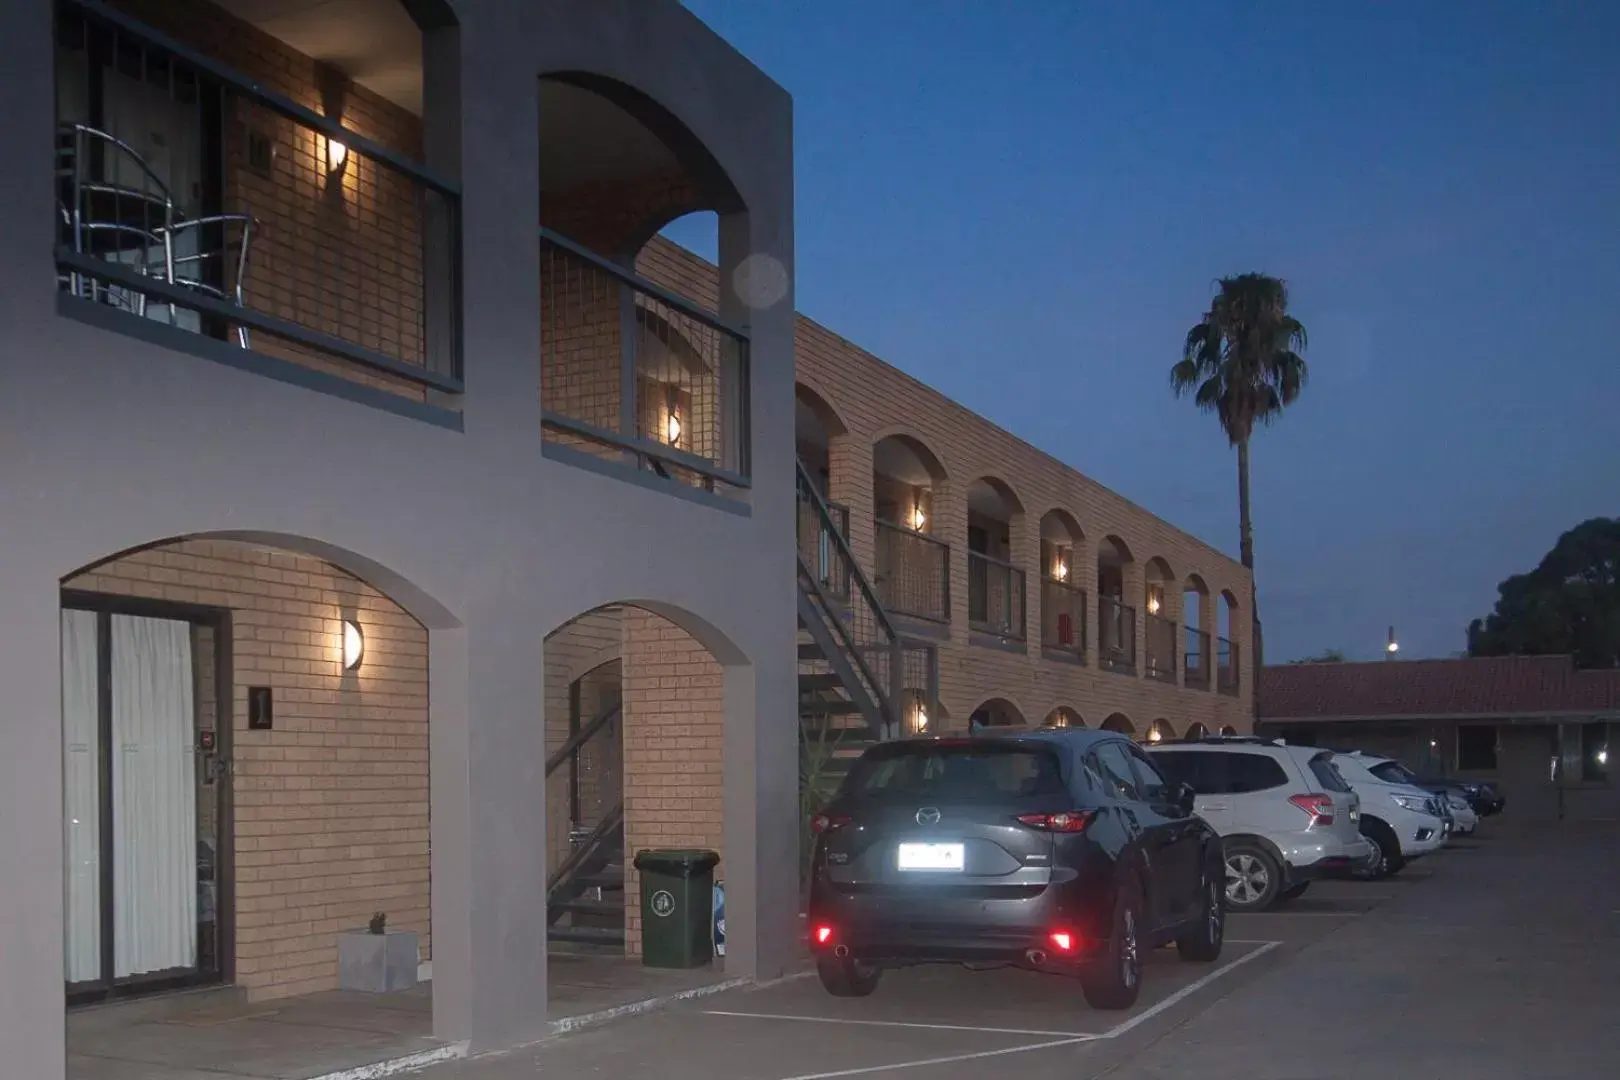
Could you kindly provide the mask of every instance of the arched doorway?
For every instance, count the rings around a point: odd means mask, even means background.
[[[1187,740],[1200,740],[1208,737],[1209,731],[1206,725],[1200,722],[1193,722],[1188,728],[1186,735]]]
[[[1113,713],[1102,723],[1102,729],[1115,732],[1131,735],[1135,734],[1135,727],[1129,718],[1122,713]]]
[[[971,713],[969,721],[970,731],[998,728],[1012,728],[1026,726],[1026,721],[1021,710],[1007,698],[997,697],[986,700]]]
[[[1085,721],[1078,711],[1067,706],[1059,706],[1051,711],[1043,722],[1042,727],[1069,728],[1081,729],[1086,727]]]
[[[996,477],[984,476],[967,485],[968,596],[969,624],[973,630],[1006,641],[1024,641],[1026,634],[1025,604],[1026,596],[1025,570],[1013,553],[1022,550],[1023,505],[1008,483]]]
[[[1172,741],[1176,736],[1174,727],[1168,720],[1162,718],[1154,720],[1150,725],[1146,735],[1146,742],[1151,743],[1158,743]]]
[[[873,500],[875,553],[873,585],[881,602],[891,612],[942,624],[950,620],[949,593],[950,547],[933,536],[936,527],[934,507],[935,493],[946,481],[946,474],[936,455],[921,441],[907,434],[892,434],[878,440],[873,448]]]
[[[1108,535],[1099,543],[1097,559],[1097,587],[1099,664],[1106,670],[1124,674],[1136,674],[1136,608],[1126,600],[1126,582],[1131,573],[1134,560],[1129,548],[1119,536]]]

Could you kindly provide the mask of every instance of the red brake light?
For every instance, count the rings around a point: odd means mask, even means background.
[[[812,817],[811,822],[812,831],[818,834],[829,832],[845,826],[851,822],[852,818],[846,815],[837,815],[817,814]]]
[[[824,945],[830,941],[834,932],[832,927],[827,925],[818,925],[814,931],[814,939],[817,945]]]
[[[1295,806],[1312,816],[1312,824],[1332,825],[1334,821],[1334,809],[1331,796],[1319,793],[1292,795],[1289,800]]]
[[[1072,810],[1058,813],[1041,813],[1018,815],[1017,819],[1021,824],[1037,830],[1064,833],[1083,833],[1095,816],[1095,810]]]
[[[1049,936],[1050,941],[1054,948],[1060,952],[1067,953],[1073,950],[1075,943],[1075,937],[1070,931],[1053,931]]]

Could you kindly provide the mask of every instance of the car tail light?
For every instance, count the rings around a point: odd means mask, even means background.
[[[820,945],[828,944],[832,939],[834,935],[834,929],[829,925],[822,924],[815,927],[813,933],[813,937],[815,944]]]
[[[1334,821],[1334,809],[1331,796],[1319,793],[1292,795],[1289,800],[1292,804],[1312,816],[1312,825],[1332,825]]]
[[[1054,949],[1062,953],[1069,953],[1073,951],[1077,938],[1072,932],[1065,930],[1056,930],[1049,935],[1049,940]]]
[[[1037,830],[1072,834],[1084,832],[1096,815],[1094,810],[1072,810],[1055,813],[1038,813],[1018,815],[1017,819],[1021,824]]]
[[[847,815],[839,815],[817,814],[811,818],[812,831],[818,834],[830,832],[848,825],[853,819]]]

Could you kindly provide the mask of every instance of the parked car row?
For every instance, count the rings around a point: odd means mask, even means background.
[[[837,996],[871,995],[888,968],[930,963],[1023,968],[1077,977],[1094,1008],[1127,1009],[1138,999],[1146,953],[1173,942],[1186,961],[1208,964],[1221,954],[1227,911],[1256,912],[1296,898],[1321,876],[1384,877],[1441,847],[1452,833],[1473,831],[1480,815],[1499,811],[1504,800],[1491,786],[1414,776],[1393,759],[1243,736],[1215,736],[1143,747],[1111,731],[1053,728],[891,741],[872,746],[854,763],[835,797],[813,819],[808,941],[824,989]]]

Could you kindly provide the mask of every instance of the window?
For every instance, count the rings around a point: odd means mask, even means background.
[[[1147,758],[1142,752],[1134,750],[1129,755],[1139,783],[1139,789],[1144,800],[1155,803],[1166,803],[1172,801],[1171,785],[1164,776]]]
[[[1098,746],[1093,755],[1097,763],[1098,771],[1105,781],[1104,788],[1107,793],[1116,798],[1129,801],[1139,801],[1141,797],[1128,756],[1122,745],[1116,742],[1107,742]]]
[[[1497,769],[1497,732],[1494,725],[1463,725],[1458,730],[1457,767],[1459,771],[1493,771]]]
[[[1368,771],[1376,778],[1387,783],[1396,784],[1417,785],[1417,778],[1413,773],[1398,762],[1390,760],[1369,767]]]
[[[1211,770],[1206,767],[1214,760],[1214,754],[1192,751],[1155,751],[1150,754],[1153,761],[1167,777],[1174,781],[1187,783],[1198,793],[1203,794],[1209,791]]]
[[[1608,777],[1608,740],[1609,726],[1601,723],[1581,725],[1582,778],[1584,782],[1605,782]]]
[[[1331,754],[1324,752],[1313,756],[1309,762],[1309,770],[1326,791],[1348,793],[1352,790],[1332,763]]]
[[[1280,764],[1268,755],[1233,751],[1221,751],[1210,754],[1219,761],[1213,763],[1212,788],[1209,794],[1242,794],[1263,791],[1286,785],[1289,779]]]
[[[1012,744],[1003,745],[928,743],[920,744],[891,744],[895,750],[864,757],[854,765],[846,790],[860,798],[881,801],[988,802],[1029,796],[1062,794],[1065,790],[1056,754],[1050,750]]]

